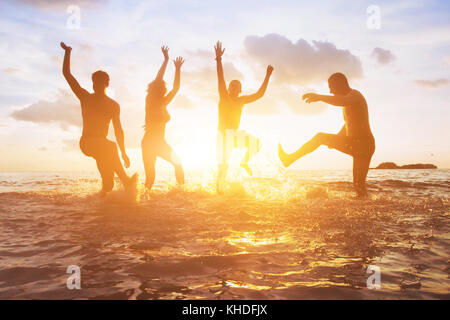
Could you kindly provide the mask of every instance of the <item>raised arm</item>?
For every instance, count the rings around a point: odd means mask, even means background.
[[[130,165],[130,161],[126,153],[124,143],[124,132],[121,124],[120,117],[120,107],[118,103],[114,112],[114,114],[112,119],[116,141],[118,145],[121,152],[122,158],[124,160],[124,164],[127,169]]]
[[[181,67],[184,63],[184,59],[182,57],[178,57],[172,62],[174,62],[175,68],[175,74],[173,86],[172,90],[166,95],[165,99],[165,103],[166,105],[170,103],[173,99],[179,90],[180,88],[180,79]]]
[[[240,99],[245,104],[253,102],[263,97],[268,86],[269,80],[273,71],[273,68],[270,64],[267,68],[266,75],[264,80],[261,86],[257,92],[253,94],[241,96]]]
[[[164,56],[164,61],[161,66],[155,79],[156,80],[163,80],[167,65],[169,60],[169,56],[168,53],[169,49],[167,46],[163,46],[162,45],[161,50]]]
[[[348,106],[354,103],[355,96],[352,90],[350,93],[345,96],[322,95],[321,95],[314,93],[308,93],[303,95],[303,100],[304,100],[308,103],[321,101],[335,106],[339,106],[341,107]]]
[[[228,92],[226,86],[225,80],[224,78],[224,74],[222,62],[222,56],[225,50],[226,49],[222,49],[222,43],[218,41],[215,46],[215,50],[217,70],[218,82],[218,87],[220,98],[223,98],[228,96]]]
[[[64,76],[70,87],[77,97],[81,100],[84,96],[89,94],[86,90],[81,87],[78,82],[75,78],[71,73],[70,68],[70,59],[72,48],[68,46],[63,42],[60,43],[61,47],[65,50],[64,60],[63,63],[63,67],[62,71]]]

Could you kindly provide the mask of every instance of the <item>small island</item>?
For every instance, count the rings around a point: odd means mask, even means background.
[[[437,169],[437,166],[436,166],[432,164],[420,164],[422,163],[416,164],[411,164],[399,166],[396,163],[392,162],[384,162],[380,164],[375,168],[373,169]]]

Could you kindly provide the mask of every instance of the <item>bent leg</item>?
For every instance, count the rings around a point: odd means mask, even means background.
[[[261,147],[260,140],[257,138],[251,135],[247,135],[246,138],[245,142],[245,146],[247,150],[243,159],[241,163],[241,167],[245,169],[250,176],[254,175],[253,174],[251,169],[248,164],[248,163],[259,151]]]
[[[143,162],[146,176],[146,180],[145,184],[146,188],[151,189],[154,183],[155,179],[155,171],[156,155],[153,150],[152,146],[150,145],[143,139],[141,145]]]
[[[122,182],[125,186],[129,181],[129,179],[130,179],[126,173],[121,161],[118,153],[118,149],[116,143],[106,139],[107,143],[106,151],[109,155],[109,158],[115,171]]]
[[[185,181],[184,172],[180,159],[169,145],[164,141],[159,154],[158,155],[162,158],[170,163],[174,166],[176,179],[178,184],[184,184]]]
[[[102,188],[101,193],[105,194],[106,193],[111,192],[114,186],[114,171],[113,167],[109,164],[109,162],[99,158],[97,160],[96,158],[97,167],[100,173],[102,180]]]
[[[80,147],[83,153],[94,158],[97,162],[97,166],[102,178],[103,183],[103,187],[102,191],[107,192],[112,190],[114,183],[114,172],[116,172],[124,184],[126,184],[131,180],[126,174],[122,166],[118,153],[116,144],[113,142],[101,137],[82,137],[80,140]]]
[[[316,150],[320,145],[326,145],[330,148],[332,148],[347,154],[352,154],[352,150],[349,138],[348,137],[334,134],[318,133],[312,139],[307,142],[295,152],[291,154],[286,154],[279,144],[278,150],[280,159],[285,167],[287,167],[302,157]]]

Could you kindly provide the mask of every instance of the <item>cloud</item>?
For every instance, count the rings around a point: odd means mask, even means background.
[[[56,0],[19,0],[18,3],[35,8],[42,11],[58,11],[65,10],[71,5],[75,5],[81,8],[89,8],[102,3],[106,3],[106,0],[60,0],[54,1]]]
[[[431,80],[415,80],[415,83],[423,87],[428,88],[437,88],[443,86],[449,85],[450,84],[450,80],[443,78],[439,78],[441,79]]]
[[[375,47],[372,52],[371,57],[375,59],[379,64],[386,65],[393,62],[396,58],[394,54],[389,50],[383,49],[379,47]]]
[[[321,113],[328,107],[322,103],[318,103],[306,104],[301,98],[304,92],[289,85],[278,85],[270,86],[270,85],[264,97],[258,101],[245,107],[249,110],[249,113],[256,114],[268,114],[279,113],[280,111],[278,107],[282,107],[286,108],[295,114],[312,115]],[[311,92],[314,90],[306,90]]]
[[[2,71],[7,74],[13,74],[19,72],[20,70],[19,68],[9,67],[5,68]]]
[[[312,45],[302,38],[298,40],[294,43],[284,36],[277,34],[269,34],[262,37],[256,36],[247,36],[244,41],[246,52],[251,59],[261,65],[265,66],[269,64],[273,65],[275,69],[274,74],[274,78],[278,83],[302,85],[326,81],[331,74],[337,72],[342,72],[350,78],[357,78],[362,77],[363,72],[360,59],[354,55],[348,50],[337,49],[332,42],[312,41]]]
[[[79,149],[79,140],[75,139],[64,139],[61,141],[63,145],[63,151],[69,152],[72,151],[78,151]]]
[[[298,72],[287,66],[291,65],[284,59],[285,55],[290,55],[295,67],[299,70],[305,69],[308,63],[304,60],[299,64],[296,60],[296,56],[301,58],[306,55],[292,43],[291,46],[285,49],[284,57],[275,57],[277,61],[275,74],[281,74],[285,76],[277,78],[280,81],[271,81],[264,97],[256,102],[248,105],[246,108],[250,114],[274,114],[280,112],[280,108],[287,109],[296,114],[317,114],[322,112],[327,108],[322,104],[306,104],[301,99],[301,94],[309,88],[296,88],[295,85],[303,85],[307,82],[319,81],[324,82],[336,70],[324,71],[323,62],[317,70],[308,66],[309,72]],[[214,64],[214,51],[198,50],[185,52],[186,59],[193,68],[182,73],[182,86],[187,87],[190,93],[189,99],[194,105],[205,103],[197,98],[215,103],[219,100],[217,88],[217,73]],[[249,94],[255,92],[260,86],[260,74],[244,75],[235,67],[234,61],[239,59],[241,63],[254,66],[255,74],[266,69],[254,64],[255,57],[248,53],[237,56],[227,55],[227,62],[224,62],[224,71],[227,84],[234,79],[242,80],[243,94]],[[331,56],[331,51],[341,55],[340,50],[324,48],[318,44],[319,49],[311,47],[314,54],[323,56],[327,54]],[[257,80],[257,87],[249,88],[245,80],[254,76]],[[360,63],[357,59],[355,70],[361,70]],[[260,62],[265,57],[257,57],[257,62],[266,65],[264,61]],[[350,74],[361,74],[363,71],[355,71]],[[309,58],[309,62],[313,59],[320,60],[315,56]],[[249,44],[247,40],[244,44],[247,50]],[[181,106],[182,102],[174,101],[175,104]],[[286,38],[276,35],[277,40]],[[329,66],[336,62],[327,61]],[[267,42],[266,35],[262,40]],[[270,36],[268,42],[272,41]]]
[[[81,111],[80,104],[72,92],[60,89],[54,100],[41,100],[26,107],[15,111],[10,114],[11,117],[17,120],[26,121],[42,124],[53,123],[59,123],[64,130],[69,126],[74,126],[81,127],[82,123],[81,118]]]
[[[186,86],[189,90],[189,92],[197,98],[201,98],[216,101],[218,101],[217,76],[217,72],[215,67],[207,66],[198,66],[194,71],[193,69],[184,71],[182,75],[182,86]],[[223,65],[226,82],[234,79],[243,80],[244,76],[242,73],[237,70],[233,63],[225,62]]]
[[[449,65],[450,65],[450,56],[448,56],[444,58],[444,62]]]

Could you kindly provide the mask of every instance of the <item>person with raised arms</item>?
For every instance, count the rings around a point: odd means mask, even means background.
[[[168,48],[166,45],[161,48],[164,58],[164,60],[159,70],[155,79],[148,85],[145,108],[145,133],[141,143],[143,160],[146,176],[145,186],[149,191],[152,187],[155,179],[155,170],[156,158],[159,157],[169,162],[174,166],[176,179],[178,184],[183,185],[185,180],[183,168],[180,160],[166,140],[165,135],[166,124],[171,119],[167,109],[168,104],[173,100],[180,88],[180,79],[181,67],[185,61],[182,57],[178,57],[174,60],[175,72],[173,87],[171,91],[167,92],[164,76],[169,59]]]
[[[268,86],[269,80],[273,71],[272,65],[267,66],[265,79],[257,92],[249,95],[240,95],[242,90],[241,82],[237,80],[232,80],[227,88],[224,76],[222,61],[222,57],[225,51],[222,47],[222,43],[218,41],[215,46],[215,53],[218,81],[219,100],[218,113],[218,137],[217,152],[218,164],[217,191],[221,193],[223,183],[225,182],[228,169],[228,160],[236,144],[227,143],[243,134],[238,133],[242,114],[243,107],[247,104],[254,102],[263,97]],[[241,165],[251,177],[252,171],[248,164],[249,160],[260,150],[260,144],[258,139],[245,132],[246,146],[247,150]],[[253,153],[249,144],[251,140],[256,141],[256,149]]]
[[[61,46],[65,53],[63,64],[63,74],[71,89],[80,101],[83,124],[83,129],[81,138],[79,143],[81,151],[86,155],[95,159],[102,179],[102,184],[101,195],[104,195],[112,190],[114,186],[114,175],[116,173],[125,187],[128,188],[135,186],[137,179],[137,173],[130,178],[126,173],[119,156],[116,143],[107,139],[109,127],[112,120],[117,143],[126,168],[130,167],[130,161],[126,153],[124,142],[124,134],[121,123],[120,116],[120,107],[118,103],[106,95],[106,90],[109,85],[109,76],[106,72],[99,70],[92,74],[93,89],[94,93],[90,93],[86,89],[82,88],[76,79],[72,74],[70,68],[70,60],[72,48],[61,41]]]

